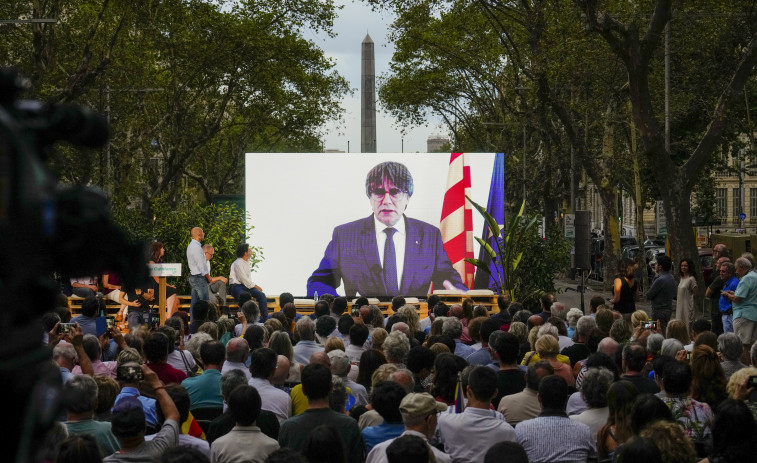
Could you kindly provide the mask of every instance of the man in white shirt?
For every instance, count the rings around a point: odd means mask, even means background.
[[[206,258],[202,248],[201,242],[204,238],[204,231],[199,227],[194,227],[191,231],[191,235],[192,239],[189,244],[186,251],[189,270],[189,280],[191,291],[190,316],[194,319],[193,311],[196,301],[201,300],[209,301],[209,281],[208,267]]]
[[[260,311],[260,321],[264,323],[268,316],[267,297],[263,292],[261,287],[254,283],[250,275],[251,271],[249,261],[252,254],[248,243],[244,243],[237,246],[236,251],[237,259],[231,264],[229,279],[228,279],[231,296],[238,300],[242,293],[246,292],[252,295],[258,303]],[[250,323],[254,323],[259,320],[249,320]]]
[[[227,291],[226,286],[228,283],[228,278],[221,276],[214,277],[210,277],[209,282],[209,294],[211,302],[216,303],[219,307],[223,307],[227,305]],[[207,272],[209,276],[211,272],[211,266],[210,261],[214,255],[214,250],[213,246],[209,244],[205,244],[203,247],[203,251],[207,262]]]
[[[494,370],[486,366],[479,366],[470,371],[466,396],[468,400],[467,406],[463,412],[459,414],[452,413],[440,414],[438,421],[439,438],[446,452],[454,461],[477,462],[483,461],[486,452],[493,443],[504,441],[516,441],[516,436],[513,427],[506,422],[502,414],[490,408],[492,399],[497,395],[497,376]]]
[[[262,409],[267,410],[273,413],[281,424],[292,415],[292,406],[289,394],[271,384],[270,379],[275,373],[278,361],[277,355],[273,350],[266,348],[259,348],[251,353],[250,372],[252,376],[248,383],[258,391],[262,400]]]

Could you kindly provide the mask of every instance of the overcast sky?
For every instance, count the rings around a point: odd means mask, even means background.
[[[325,148],[346,151],[349,140],[349,152],[360,152],[360,101],[361,43],[368,32],[375,43],[375,69],[377,78],[387,72],[394,48],[387,38],[388,30],[393,18],[388,13],[372,11],[369,5],[359,1],[335,0],[335,4],[344,6],[339,12],[333,27],[337,37],[331,38],[323,34],[317,35],[311,32],[305,36],[314,41],[336,64],[336,69],[348,82],[349,87],[355,91],[343,100],[342,106],[345,110],[342,124],[330,123],[326,126]],[[377,152],[401,152],[403,148],[403,135],[400,128],[385,110],[379,100],[377,104]],[[431,134],[447,134],[438,121],[429,121],[428,126],[405,130],[404,139],[404,152],[426,152],[426,139]]]

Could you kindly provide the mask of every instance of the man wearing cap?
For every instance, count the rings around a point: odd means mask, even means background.
[[[497,375],[494,370],[486,366],[477,366],[469,374],[466,396],[469,400],[463,413],[449,413],[440,415],[438,424],[440,440],[443,444],[446,452],[456,461],[476,462],[483,461],[488,448],[494,443],[502,441],[516,441],[516,436],[513,427],[506,422],[502,414],[490,409],[492,400],[497,394]]]
[[[436,432],[438,412],[447,411],[448,405],[438,402],[428,393],[409,393],[402,401],[400,405],[400,412],[406,429],[401,436],[411,435],[419,437],[426,441]],[[388,463],[386,449],[395,439],[376,444],[367,456],[366,463]],[[453,458],[435,447],[431,447],[438,463],[451,463]]]
[[[321,425],[334,426],[344,442],[348,462],[362,462],[364,458],[363,440],[356,421],[343,413],[339,413],[331,409],[329,405],[329,396],[332,386],[332,373],[326,366],[312,362],[303,369],[301,381],[302,389],[308,400],[308,408],[304,412],[285,421],[281,426],[278,440],[281,447],[287,447],[299,452],[307,436],[312,429]]]
[[[160,430],[149,443],[145,441],[145,417],[141,403],[136,397],[130,396],[117,401],[112,411],[111,428],[112,432],[120,442],[121,449],[103,459],[103,463],[150,462],[162,454],[165,449],[178,444],[180,426],[179,422],[180,416],[177,408],[155,372],[144,365],[139,365],[144,375],[144,382],[153,390],[165,418]]]
[[[439,229],[427,223],[404,216],[414,190],[413,179],[406,165],[396,162],[383,162],[372,168],[366,177],[365,190],[373,212],[370,216],[336,227],[320,264],[307,281],[307,295],[312,298],[315,293],[336,295],[336,289],[343,284],[345,296],[352,297],[358,293],[363,296],[427,295],[432,281],[436,289],[467,290],[457,270],[453,268],[443,244]]]

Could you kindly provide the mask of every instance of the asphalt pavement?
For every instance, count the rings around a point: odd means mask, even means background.
[[[554,280],[554,284],[557,291],[555,295],[558,301],[563,302],[569,309],[574,307],[581,308],[581,284],[580,279],[575,279],[563,278]],[[589,301],[596,296],[602,296],[606,301],[612,298],[612,293],[609,289],[604,291],[602,282],[594,280],[586,279],[583,294],[584,303],[583,308],[584,312],[588,314],[589,308]],[[649,303],[642,295],[636,303],[637,309],[645,310],[651,316],[651,308]]]

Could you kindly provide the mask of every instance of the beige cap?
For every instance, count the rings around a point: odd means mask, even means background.
[[[339,349],[331,351],[327,354],[331,362],[332,370],[332,374],[339,376],[347,376],[351,369],[349,356],[343,351]]]
[[[405,396],[401,402],[399,409],[403,415],[416,416],[420,416],[427,415],[447,410],[449,406],[444,403],[436,401],[429,393],[410,393]]]

